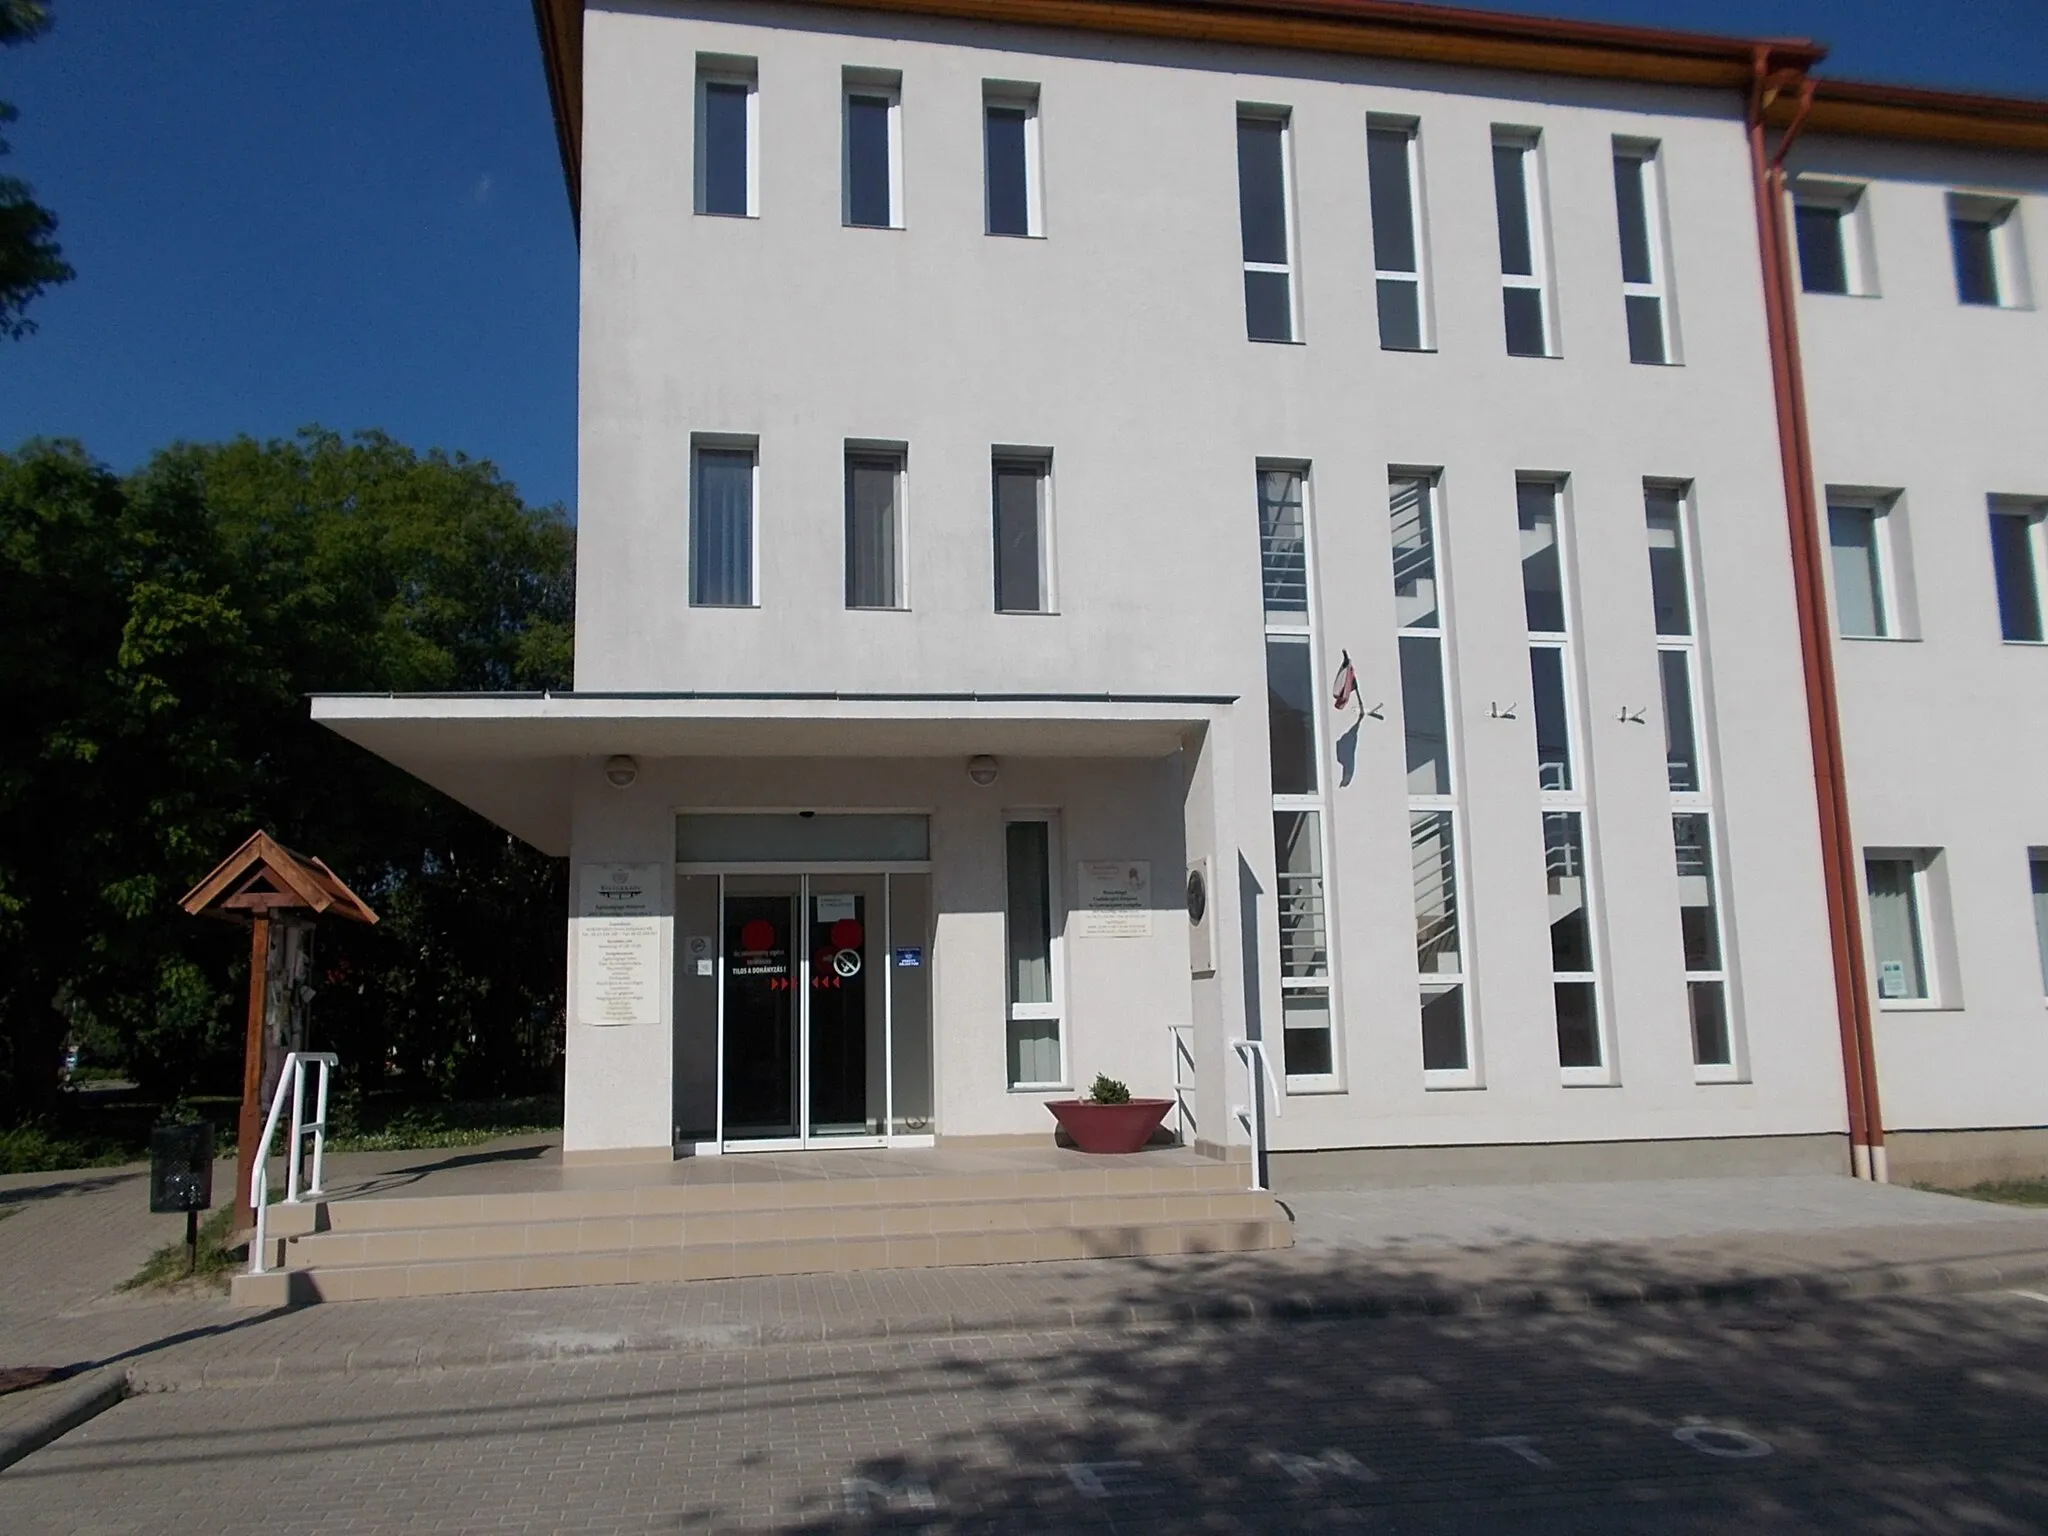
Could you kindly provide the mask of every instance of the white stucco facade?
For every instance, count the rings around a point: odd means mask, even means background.
[[[1743,101],[1735,93],[722,0],[587,7],[582,20],[580,469],[576,693],[531,701],[317,700],[315,715],[576,865],[661,866],[661,1017],[618,1026],[581,1019],[572,914],[566,1144],[573,1154],[717,1151],[718,994],[677,953],[712,871],[676,862],[679,813],[895,813],[927,818],[930,854],[897,872],[929,883],[930,1135],[1045,1136],[1045,1103],[1106,1073],[1151,1096],[1175,1091],[1174,1029],[1192,1040],[1195,1137],[1216,1149],[1244,1142],[1245,1069],[1231,1042],[1259,1040],[1286,1074],[1259,471],[1293,470],[1304,487],[1330,1067],[1278,1085],[1275,1152],[1777,1142],[1833,1152],[1846,1127],[1843,1066]],[[1797,161],[1871,179],[1886,297],[1809,301],[1800,309],[1821,479],[1908,491],[1918,639],[1838,645],[1856,835],[1864,845],[1945,849],[1962,1007],[1879,1020],[1884,1092],[1901,1125],[2041,1125],[2048,1063],[2025,849],[2048,839],[2027,765],[2042,647],[2000,646],[1980,569],[1985,494],[2048,494],[2036,414],[2048,361],[2037,312],[1939,313],[1943,225],[1906,229],[1961,171],[1810,139]],[[1467,1069],[1425,1071],[1413,823],[1414,730],[1404,719],[1389,476],[1430,483],[1455,819]],[[1006,1049],[1015,908],[1004,829],[1018,815],[1051,818],[1062,1083],[1019,1085]],[[1540,784],[1518,481],[1556,486],[1565,605],[1571,795]],[[1236,125],[1242,112],[1284,113],[1295,341],[1248,341]],[[1427,350],[1383,350],[1376,318],[1368,124],[1412,130]],[[1675,799],[1646,522],[1646,486],[1683,500],[1700,781]],[[693,455],[708,448],[754,455],[750,604],[692,603]],[[1530,143],[1551,356],[1506,354],[1493,148]],[[1691,1012],[1673,813],[1710,817],[1729,1059],[1703,1064]],[[1581,818],[1599,1061],[1560,1061],[1556,873],[1544,812]],[[848,606],[847,453],[879,445],[900,456],[900,608]],[[1046,464],[1046,613],[996,612],[991,462],[1020,449]],[[1653,222],[1672,363],[1631,363],[1614,177],[1617,147],[1655,151]],[[1037,237],[985,234],[983,108],[989,85],[1033,99]],[[895,228],[851,226],[842,192],[847,81],[892,91]],[[698,213],[702,77],[750,81],[747,217]],[[1077,923],[1092,861],[1150,866],[1149,934],[1101,937]],[[1209,958],[1192,960],[1182,880],[1197,861],[1208,869]],[[2036,194],[2043,168],[1998,163],[1971,178]],[[1995,1045],[1994,1070],[1953,1049],[1958,1030]],[[1357,703],[1331,706],[1340,656],[1355,666]],[[2026,205],[2028,247],[2048,253],[2039,199]],[[1932,363],[1916,377],[1896,364],[1903,335]],[[1979,542],[1932,533],[1951,505]]]

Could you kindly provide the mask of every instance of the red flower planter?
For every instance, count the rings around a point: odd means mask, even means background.
[[[1132,1153],[1145,1147],[1173,1105],[1173,1100],[1135,1098],[1125,1104],[1099,1104],[1084,1100],[1048,1101],[1046,1106],[1082,1152],[1105,1154]]]

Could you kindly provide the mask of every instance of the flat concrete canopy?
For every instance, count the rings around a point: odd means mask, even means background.
[[[569,853],[571,781],[576,767],[623,753],[638,757],[769,758],[1093,757],[1165,758],[1195,740],[1234,702],[1233,696],[982,694],[621,694],[565,692],[530,694],[325,694],[311,699],[312,719],[426,782],[550,855]]]

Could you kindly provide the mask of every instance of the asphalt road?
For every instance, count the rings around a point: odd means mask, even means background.
[[[1611,1533],[2010,1533],[2048,1531],[2048,1295],[2002,1294],[1769,1309],[1636,1309],[1590,1314],[1025,1335],[624,1356],[558,1363],[158,1394],[132,1399],[0,1475],[0,1528],[14,1536],[59,1532],[1054,1531],[1290,1531]]]

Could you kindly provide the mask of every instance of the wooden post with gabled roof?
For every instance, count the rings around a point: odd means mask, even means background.
[[[379,918],[321,859],[300,855],[258,830],[180,900],[186,912],[251,924],[251,961],[242,1100],[238,1118],[235,1228],[239,1231],[254,1226],[250,1194],[257,1140],[262,1133],[265,1110],[262,1097],[266,1049],[265,1026],[273,924],[306,923],[325,914],[364,924],[375,924]]]

